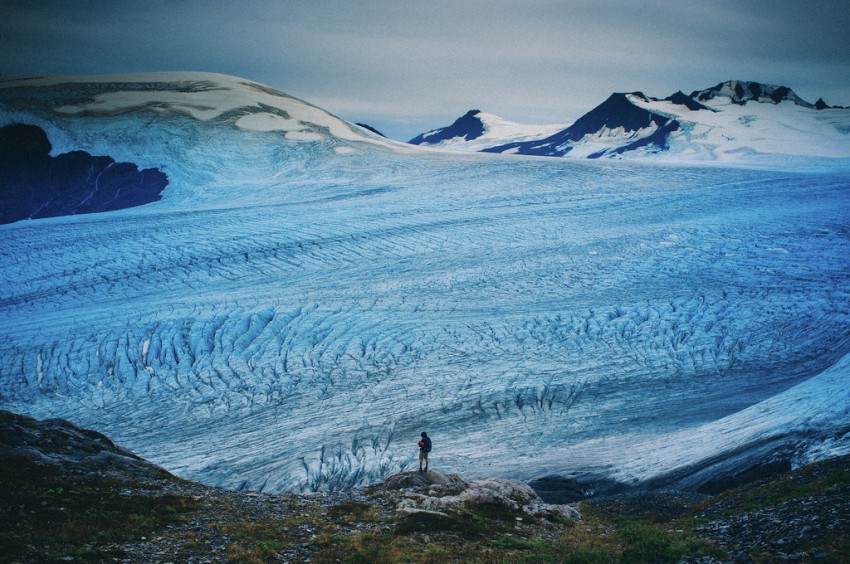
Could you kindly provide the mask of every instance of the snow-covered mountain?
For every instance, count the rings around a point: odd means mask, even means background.
[[[564,156],[568,154],[581,157],[596,158],[635,152],[656,152],[667,149],[667,139],[670,134],[682,128],[679,122],[669,115],[662,115],[638,106],[635,101],[650,101],[640,92],[631,94],[613,94],[604,102],[580,118],[571,126],[549,137],[534,141],[502,144],[485,150],[492,152],[547,156]]]
[[[302,175],[306,163],[326,153],[346,154],[364,147],[403,150],[405,146],[345,122],[316,107],[260,84],[230,76],[208,73],[143,73],[94,77],[55,77],[13,78],[0,81],[0,126],[7,134],[0,136],[0,166],[6,179],[16,178],[15,199],[34,197],[33,205],[20,207],[24,217],[42,217],[53,208],[75,214],[102,210],[90,203],[103,195],[105,177],[116,168],[108,162],[128,163],[149,175],[164,174],[168,181],[157,184],[156,194],[141,201],[127,187],[117,196],[108,198],[114,209],[151,201],[178,199],[184,205],[230,205],[247,193],[234,188],[248,186],[264,187],[275,180]],[[58,159],[47,166],[51,175],[40,177],[20,168],[22,149],[34,159]],[[89,174],[90,162],[103,162],[104,173]],[[38,206],[41,192],[52,194],[52,199]],[[65,163],[73,158],[80,162],[71,168]],[[25,136],[35,136],[40,141],[34,145]],[[26,124],[28,128],[10,128],[13,124]],[[23,213],[33,207],[34,214]]]
[[[491,147],[495,144],[502,144],[508,142],[524,142],[547,137],[565,128],[567,125],[528,125],[516,123],[473,108],[450,125],[423,133],[408,142],[415,145],[422,145],[469,151],[480,151]]]
[[[850,277],[850,176],[839,168],[803,171],[515,157],[432,151],[386,140],[275,90],[239,78],[201,73],[87,78],[31,78],[0,82],[0,126],[23,124],[40,128],[50,145],[50,159],[78,151],[167,175],[168,185],[144,205],[0,224],[0,407],[42,418],[61,417],[98,429],[173,472],[212,484],[270,490],[330,489],[368,483],[414,464],[419,433],[426,429],[434,441],[433,468],[476,477],[492,475],[530,479],[552,474],[576,478],[694,485],[776,459],[797,463],[850,451]],[[681,120],[647,117],[642,108],[678,104],[629,95],[610,101],[654,132]],[[694,106],[687,113],[723,115]]]
[[[829,107],[822,99],[815,104],[805,102],[788,87],[738,81],[728,81],[711,88],[687,94],[678,92],[663,99],[649,97],[640,92],[614,94],[571,125],[549,134],[520,139],[510,133],[501,137],[495,128],[486,136],[475,137],[476,132],[474,114],[468,114],[449,127],[423,134],[410,142],[420,144],[435,140],[441,145],[454,149],[504,153],[580,158],[628,158],[652,156],[655,160],[751,161],[782,160],[791,157],[850,158],[850,110]]]

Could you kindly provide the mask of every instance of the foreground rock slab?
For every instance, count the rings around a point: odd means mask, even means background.
[[[462,513],[471,507],[489,504],[497,504],[521,514],[553,518],[558,517],[580,521],[581,515],[573,506],[545,503],[529,485],[516,480],[497,478],[487,478],[466,482],[456,474],[447,475],[431,471],[426,473],[409,472],[393,475],[384,482],[384,486],[390,489],[406,489],[407,493],[397,506],[397,513],[407,515],[418,513],[428,513],[448,516],[449,513]]]

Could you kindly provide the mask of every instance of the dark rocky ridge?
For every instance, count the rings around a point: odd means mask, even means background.
[[[705,101],[713,99],[718,96],[723,96],[725,90],[730,90],[733,94],[729,97],[734,104],[745,105],[749,102],[773,103],[777,104],[784,101],[789,101],[807,108],[814,108],[812,104],[802,99],[792,90],[785,86],[777,86],[748,81],[729,80],[718,84],[713,87],[691,93],[690,98],[701,101]]]
[[[83,151],[74,151],[53,157],[49,155],[52,146],[44,130],[34,125],[14,124],[0,128],[0,199],[4,204],[0,212],[0,224],[21,220],[110,211],[138,206],[160,200],[169,180],[161,170],[152,168],[140,170],[134,163],[118,163],[109,156],[95,156]]]
[[[850,109],[850,107],[842,106],[832,106],[826,103],[823,98],[819,98],[814,105],[815,110],[834,109]]]
[[[127,480],[157,480],[170,476],[167,471],[147,461],[130,451],[116,445],[106,436],[98,432],[81,428],[66,420],[54,419],[39,421],[29,417],[0,410],[0,459],[6,460],[13,459],[26,460],[36,464],[62,467],[64,471],[76,474],[96,473]]]
[[[467,141],[476,139],[484,133],[484,126],[479,117],[477,117],[481,110],[474,109],[469,111],[450,125],[446,127],[424,133],[410,140],[409,143],[417,145],[426,144],[436,144],[442,141],[460,137]]]
[[[371,126],[367,124],[358,122],[358,123],[354,124],[365,129],[382,137],[386,138],[386,136],[378,130]]]
[[[693,111],[707,110],[708,111],[716,111],[702,104],[701,104],[685,94],[680,90],[663,100],[679,105],[683,105]]]

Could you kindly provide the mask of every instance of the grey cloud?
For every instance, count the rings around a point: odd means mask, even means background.
[[[613,92],[640,89],[653,95],[706,87],[731,77],[787,84],[806,97],[826,96],[831,103],[850,104],[850,43],[845,36],[850,24],[850,9],[845,1],[763,0],[759,2],[720,1],[530,0],[435,0],[427,2],[388,0],[341,1],[251,0],[236,2],[222,0],[30,2],[7,0],[0,5],[0,72],[5,74],[38,72],[86,74],[148,70],[206,70],[235,74],[270,84],[355,122],[364,120],[396,137],[409,138],[421,131],[420,122],[435,127],[475,106],[510,119],[540,123],[571,121]]]

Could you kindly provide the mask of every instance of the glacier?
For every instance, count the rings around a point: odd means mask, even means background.
[[[19,121],[44,128],[56,152],[70,146],[163,170],[171,181],[157,203],[111,212],[23,221],[0,226],[0,407],[38,417],[61,417],[100,431],[180,476],[216,485],[267,491],[337,490],[368,484],[415,465],[416,440],[423,429],[433,438],[432,466],[471,478],[495,475],[530,480],[550,475],[596,477],[628,484],[669,483],[695,488],[716,475],[779,459],[801,463],[850,451],[850,167],[816,161],[812,166],[702,166],[630,161],[610,162],[438,152],[380,139],[299,100],[232,76],[172,75],[35,80],[0,83],[0,125]]]

